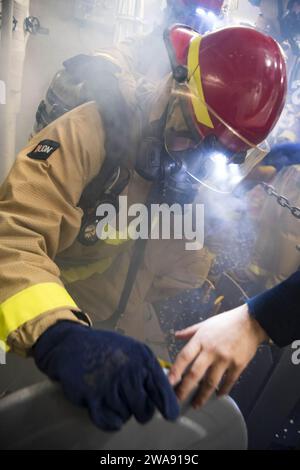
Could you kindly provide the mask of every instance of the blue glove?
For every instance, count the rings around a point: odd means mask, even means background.
[[[67,398],[74,404],[88,408],[91,418],[95,425],[104,430],[118,430],[133,414],[139,423],[146,423],[152,418],[156,407],[167,420],[175,420],[179,414],[179,407],[175,394],[155,356],[147,346],[131,338],[110,331],[96,330],[81,325],[74,322],[61,321],[48,329],[38,340],[33,349],[33,353],[37,367],[52,379],[60,382]]]
[[[264,165],[270,165],[275,167],[279,172],[284,166],[296,165],[300,163],[300,143],[296,143],[286,142],[287,143],[278,144],[272,147],[270,151],[264,159],[262,163]]]

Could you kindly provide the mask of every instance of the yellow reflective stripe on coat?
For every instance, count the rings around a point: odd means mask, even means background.
[[[94,274],[102,274],[109,269],[113,261],[113,257],[108,257],[98,261],[84,265],[77,266],[73,266],[69,268],[61,269],[61,273],[63,281],[68,284],[74,283],[74,282],[86,280]],[[98,242],[113,246],[118,246],[130,241],[127,228],[122,232],[115,230],[107,224],[104,229],[108,231],[110,227],[114,236],[108,238],[100,239]]]
[[[25,323],[37,317],[45,312],[60,308],[65,309],[79,309],[64,287],[56,283],[48,282],[50,283],[40,283],[27,288],[21,291],[4,301],[0,306],[0,340],[5,342],[10,334]]]
[[[191,97],[193,108],[197,119],[199,123],[203,124],[210,128],[215,128],[210,117],[208,109],[205,103],[205,99],[202,85],[201,76],[201,70],[199,62],[199,54],[202,38],[201,36],[197,36],[192,39],[190,44],[188,56],[188,68],[189,80],[188,85],[191,91],[192,96]]]
[[[74,282],[79,281],[85,280],[89,278],[94,274],[103,274],[111,265],[113,260],[112,256],[108,258],[105,258],[96,262],[92,263],[82,266],[76,266],[69,268],[61,270],[62,279],[65,283],[70,284]]]
[[[130,241],[130,239],[128,231],[128,227],[121,231],[116,230],[114,227],[109,224],[107,224],[104,228],[105,233],[109,232],[107,238],[100,239],[108,245],[115,246],[117,246],[125,243],[129,241]]]

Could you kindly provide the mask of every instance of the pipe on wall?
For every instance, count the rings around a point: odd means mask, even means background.
[[[0,79],[5,87],[5,102],[0,105],[0,180],[4,179],[8,172],[14,159],[15,116],[13,110],[13,102],[9,84],[10,83],[12,48],[13,36],[12,28],[13,22],[13,14],[14,4],[13,0],[3,0],[2,3],[1,39],[0,44]]]

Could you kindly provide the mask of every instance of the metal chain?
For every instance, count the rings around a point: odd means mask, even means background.
[[[279,195],[274,187],[264,182],[260,183],[267,195],[274,197],[279,205],[284,208],[288,208],[292,215],[296,218],[300,220],[300,208],[292,205],[287,198],[281,195]]]
[[[284,196],[279,194],[278,193],[274,187],[264,182],[259,183],[263,188],[267,195],[274,197],[279,205],[284,208],[287,208],[290,212],[296,219],[300,220],[300,208],[291,204],[288,199]],[[300,250],[300,245],[295,246],[299,252]]]

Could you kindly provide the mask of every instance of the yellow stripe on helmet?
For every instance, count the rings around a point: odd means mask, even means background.
[[[199,35],[192,39],[190,43],[188,55],[188,68],[189,80],[188,85],[190,89],[191,93],[191,98],[194,111],[198,122],[210,128],[215,128],[210,117],[208,109],[205,103],[205,99],[202,85],[201,76],[201,70],[199,62],[199,54],[202,38],[203,37]]]
[[[74,309],[78,310],[78,307],[64,287],[56,283],[48,282],[50,283],[40,283],[29,287],[17,293],[3,302],[0,306],[0,340],[5,343],[9,335],[25,323],[48,311],[60,308],[63,309]]]

